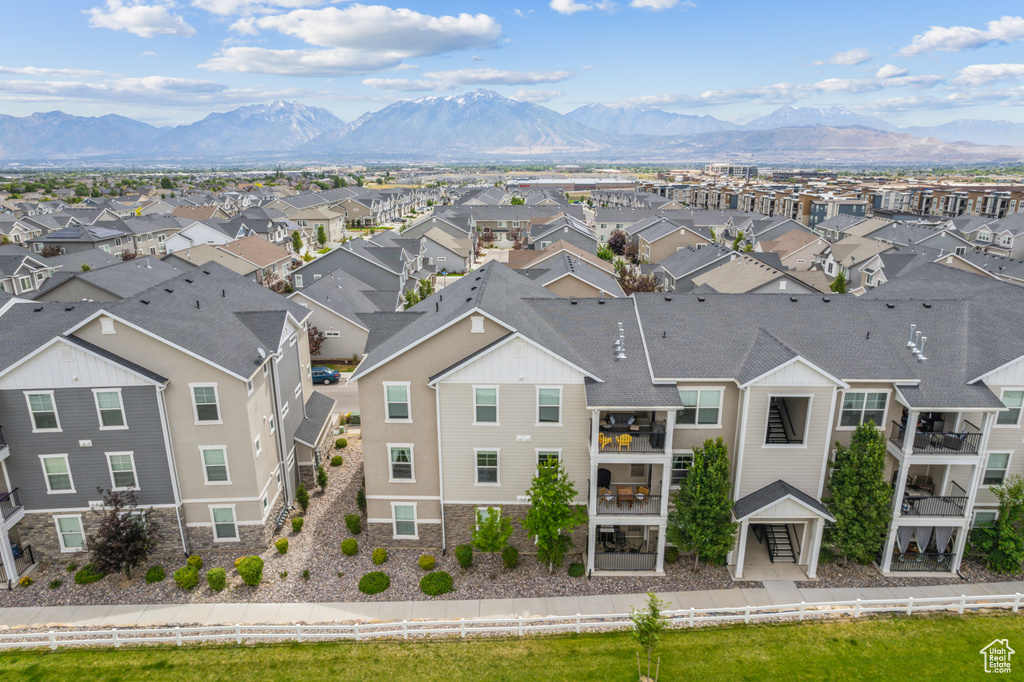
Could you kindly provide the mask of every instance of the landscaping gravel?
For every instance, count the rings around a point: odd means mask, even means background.
[[[1024,571],[1013,574],[1001,574],[990,571],[975,559],[968,557],[961,562],[960,574],[964,577],[954,576],[948,578],[934,577],[912,577],[902,576],[898,573],[891,573],[889,577],[883,576],[874,565],[849,563],[843,566],[840,560],[835,563],[819,563],[817,571],[818,580],[797,582],[796,588],[811,588],[815,587],[828,588],[897,587],[962,584],[1011,581],[1024,579]]]

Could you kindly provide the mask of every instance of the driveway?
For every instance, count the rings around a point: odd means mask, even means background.
[[[328,385],[319,384],[315,384],[313,389],[337,401],[333,414],[344,414],[359,409],[358,390],[358,384],[346,385],[345,381],[348,376],[343,372],[341,382]]]

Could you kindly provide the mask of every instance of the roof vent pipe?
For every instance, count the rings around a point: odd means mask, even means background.
[[[910,338],[906,344],[907,348],[915,346],[914,339],[916,327],[916,324],[910,324]]]

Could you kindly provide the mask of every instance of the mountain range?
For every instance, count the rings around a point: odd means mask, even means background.
[[[900,163],[951,163],[1018,162],[1024,155],[1024,124],[1002,121],[963,119],[938,126],[899,128],[880,118],[859,114],[844,107],[784,107],[740,126],[708,115],[685,115],[652,108],[585,105],[563,115],[538,104],[509,99],[486,89],[459,95],[400,101],[347,123],[325,109],[284,101],[242,107],[225,113],[213,113],[192,124],[161,128],[120,116],[83,117],[57,112],[37,113],[23,118],[0,115],[0,161],[80,163],[139,161],[186,163],[206,162],[240,163],[275,159],[305,161],[338,159],[387,160],[435,159],[461,161],[547,157],[567,159],[676,161],[722,159],[767,162]]]

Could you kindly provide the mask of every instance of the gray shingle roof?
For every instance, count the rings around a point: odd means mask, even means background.
[[[314,390],[305,403],[304,412],[304,417],[297,428],[293,436],[295,440],[310,447],[316,447],[320,436],[331,417],[332,412],[336,404],[336,400]]]
[[[382,292],[375,290],[365,282],[339,269],[325,275],[310,285],[298,290],[291,298],[301,295],[314,301],[357,325],[365,326],[360,316],[367,313],[382,312],[395,312],[395,305],[398,299],[398,290]]]
[[[760,510],[773,504],[791,495],[813,509],[827,519],[834,520],[832,516],[821,502],[801,491],[783,480],[780,479],[737,500],[733,508],[733,514],[737,520],[741,520]]]

